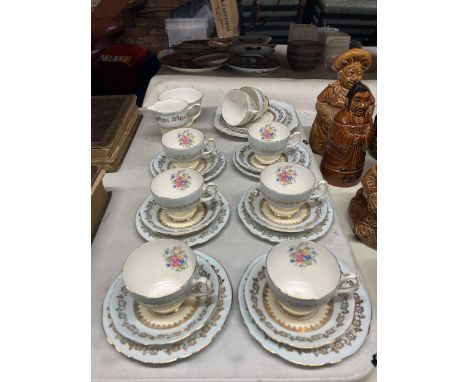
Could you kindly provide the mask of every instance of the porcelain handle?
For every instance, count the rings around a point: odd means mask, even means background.
[[[301,140],[301,133],[299,132],[294,132],[290,137],[289,144],[288,142],[287,149],[290,149],[298,145]]]
[[[360,279],[358,275],[354,273],[350,274],[343,274],[342,273],[340,282],[338,288],[336,292],[339,293],[351,293],[357,290],[360,286]],[[348,286],[343,286],[346,285]]]
[[[209,138],[208,140],[204,142],[204,148],[202,152],[203,155],[206,156],[210,155],[216,148],[215,138]]]
[[[194,114],[199,112],[201,108],[201,103],[197,103],[193,105],[192,105],[189,107],[188,107],[187,111],[192,114],[192,113]]]
[[[202,197],[201,200],[201,202],[208,202],[215,198],[218,192],[217,193],[217,188],[216,184],[212,183],[209,183],[204,186],[203,193],[206,193],[210,187],[211,188],[214,190],[214,191],[212,195],[206,197]]]
[[[192,288],[191,295],[194,296],[200,296],[211,295],[213,290],[213,286],[211,281],[205,277],[200,277],[198,278],[193,280],[192,283]],[[206,287],[206,290],[203,292],[198,292],[193,290],[197,285],[201,285]]]
[[[322,191],[317,194],[312,194],[310,198],[311,199],[318,199],[325,195],[328,191],[328,183],[324,180],[323,180],[319,182],[314,187],[313,192],[322,187]]]

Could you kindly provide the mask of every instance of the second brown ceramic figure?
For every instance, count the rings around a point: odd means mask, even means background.
[[[334,122],[330,127],[328,133],[328,143],[321,162],[320,169],[325,180],[331,185],[341,187],[350,187],[356,185],[359,181],[363,171],[366,153],[373,135],[372,106],[373,97],[368,87],[359,82],[352,87],[348,93],[344,108],[339,111],[334,118]]]

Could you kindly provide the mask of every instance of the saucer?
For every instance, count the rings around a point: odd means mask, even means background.
[[[299,126],[299,120],[296,113],[294,106],[285,102],[279,101],[270,102],[270,107],[278,112],[282,111],[284,113],[284,117],[282,121],[278,121],[288,126],[292,130]]]
[[[246,74],[260,74],[269,73],[276,70],[280,68],[280,63],[274,59],[266,57],[255,55],[246,55],[244,56],[235,56],[229,59],[226,65],[233,70],[239,73]]]
[[[275,231],[284,232],[300,232],[307,231],[313,228],[324,220],[327,214],[328,205],[325,197],[313,201],[309,200],[301,206],[298,212],[290,218],[282,218],[275,215],[269,207],[267,201],[261,192],[256,186],[247,191],[245,199],[245,204],[246,210],[250,218],[254,220],[259,225]]]
[[[245,286],[244,294],[249,312],[256,324],[269,338],[296,348],[305,349],[317,348],[330,343],[345,333],[352,323],[355,302],[352,294],[341,294],[332,299],[328,304],[321,306],[314,316],[303,318],[294,318],[283,311],[268,286],[266,278],[265,267],[266,260],[264,257],[254,265],[249,274]]]
[[[205,259],[216,274],[219,284],[219,293],[215,309],[208,321],[197,331],[190,336],[176,343],[164,346],[151,345],[149,346],[132,341],[117,332],[115,324],[110,316],[109,307],[112,291],[115,284],[109,288],[105,297],[103,305],[103,326],[108,342],[120,353],[127,357],[146,364],[163,364],[173,362],[179,359],[186,358],[202,350],[210,344],[222,328],[230,310],[232,302],[232,288],[225,270],[220,263],[213,258],[200,251],[195,251],[198,256]]]
[[[246,143],[239,146],[235,152],[237,162],[240,166],[249,171],[253,173],[260,174],[263,169],[269,165],[260,164],[255,157],[253,147]],[[299,163],[305,167],[308,167],[310,163],[310,156],[309,152],[305,148],[300,145],[297,146],[282,153],[279,159],[277,162]]]
[[[325,218],[311,229],[307,231],[295,232],[280,232],[272,230],[258,224],[251,218],[247,212],[245,202],[247,193],[242,196],[242,197],[238,205],[238,214],[245,227],[254,235],[260,238],[276,243],[291,239],[315,240],[326,234],[332,225],[334,212],[332,206],[328,200],[326,200],[327,206],[327,212]]]
[[[292,105],[280,101],[270,100],[268,111],[264,114],[269,113],[275,116],[273,122],[280,122],[286,125],[291,131],[300,125],[294,108]],[[241,127],[233,126],[226,123],[222,117],[221,109],[221,105],[219,105],[214,116],[214,127],[221,132],[228,135],[247,139],[248,137],[247,131],[250,126],[257,123],[262,123],[257,120],[249,123]]]
[[[354,294],[355,304],[352,323],[345,333],[337,338],[332,342],[317,348],[309,349],[299,349],[274,341],[258,328],[249,312],[244,292],[246,283],[250,273],[255,264],[266,258],[266,254],[254,260],[249,266],[242,277],[238,290],[238,298],[239,306],[244,323],[247,327],[249,332],[261,345],[267,351],[295,364],[314,367],[338,363],[344,359],[354,354],[362,345],[365,341],[369,332],[372,313],[372,309],[369,297],[362,286]],[[340,263],[343,271],[348,272],[349,268],[344,264]]]
[[[238,153],[234,152],[232,157],[232,161],[237,170],[243,174],[247,176],[252,178],[259,179],[261,171],[260,172],[249,170],[242,166],[236,158],[237,154]],[[308,167],[310,163],[310,155],[307,150],[302,147],[303,146],[298,146],[298,150],[294,151],[300,155],[298,162],[293,162],[303,165],[304,167]]]
[[[203,175],[205,181],[211,180],[221,173],[225,166],[226,162],[224,154],[216,148],[207,158],[202,158],[199,164],[195,170],[199,172]],[[164,151],[161,151],[151,160],[150,165],[150,173],[154,176],[171,168],[175,167],[169,159]]]
[[[190,246],[198,245],[206,242],[216,236],[225,226],[230,216],[230,209],[227,201],[223,194],[218,191],[219,199],[221,207],[219,213],[212,223],[198,232],[193,232],[186,235],[178,237],[179,240]],[[156,232],[147,226],[144,222],[139,209],[136,214],[135,221],[137,231],[145,240],[149,241],[164,238],[169,238],[170,236]]]
[[[148,308],[134,300],[125,287],[120,273],[113,285],[113,291],[109,301],[109,312],[116,331],[124,337],[139,344],[146,345],[168,345],[179,341],[193,334],[205,324],[211,316],[216,306],[219,290],[218,280],[208,261],[198,255],[197,260],[199,265],[198,274],[202,277],[207,277],[213,283],[213,292],[211,296],[205,298],[197,297],[188,297],[177,312],[166,315],[158,315],[151,312]]]
[[[260,178],[260,174],[247,170],[241,166],[238,162],[236,158],[236,152],[234,152],[232,158],[232,162],[237,170],[242,173],[242,174],[255,179],[259,179]]]
[[[167,215],[166,210],[160,207],[153,196],[149,196],[141,206],[139,209],[141,218],[147,227],[156,232],[164,235],[176,237],[191,234],[198,232],[212,223],[219,213],[221,208],[219,197],[216,197],[210,201],[200,203],[193,217],[187,221],[175,221]]]

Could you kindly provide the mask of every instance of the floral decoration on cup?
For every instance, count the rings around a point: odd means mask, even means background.
[[[194,136],[190,131],[186,130],[182,131],[184,132],[179,132],[177,135],[177,139],[180,146],[185,147],[189,147],[193,146],[195,137]]]
[[[261,140],[266,141],[271,141],[276,138],[276,134],[277,130],[276,128],[270,125],[265,125],[267,126],[263,127],[259,130],[259,132],[261,136]]]
[[[297,173],[292,166],[288,165],[284,166],[283,168],[283,166],[279,167],[276,171],[276,181],[282,185],[286,185],[294,183],[297,175]]]
[[[174,246],[172,249],[166,248],[163,255],[166,261],[166,267],[170,268],[176,271],[181,271],[187,268],[188,264],[188,256],[184,251],[181,246]]]
[[[316,252],[305,243],[301,243],[296,246],[294,245],[289,247],[288,251],[289,255],[289,262],[295,265],[300,267],[304,267],[309,266],[316,263],[316,256],[319,254]]]
[[[191,177],[188,173],[183,170],[181,170],[171,175],[171,181],[173,188],[175,188],[179,190],[183,190],[188,189],[191,183]]]

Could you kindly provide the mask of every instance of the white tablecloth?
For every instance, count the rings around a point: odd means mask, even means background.
[[[124,261],[133,249],[145,242],[136,232],[134,220],[136,210],[149,194],[149,184],[152,178],[149,169],[150,160],[161,148],[161,135],[151,114],[145,110],[142,122],[120,170],[106,175],[104,179],[104,186],[114,194],[92,245],[92,377],[94,381],[158,381],[162,380],[179,381],[251,381],[255,380],[310,381],[366,380],[374,369],[371,360],[376,351],[376,305],[369,335],[361,349],[351,357],[336,365],[314,369],[295,366],[266,352],[249,334],[242,321],[237,302],[237,289],[241,275],[252,260],[269,249],[273,244],[261,240],[250,234],[240,221],[236,211],[241,195],[256,182],[240,174],[233,166],[231,159],[232,153],[242,140],[220,134],[213,127],[214,111],[227,91],[245,85],[255,86],[264,92],[270,99],[284,101],[294,105],[307,136],[315,114],[314,106],[317,95],[325,87],[329,80],[200,76],[170,75],[156,75],[149,85],[143,107],[147,106],[156,100],[159,93],[166,89],[181,86],[195,86],[204,92],[202,115],[193,127],[203,130],[207,137],[215,137],[218,148],[227,156],[227,167],[214,181],[226,196],[231,209],[231,216],[227,225],[220,235],[198,248],[219,260],[227,270],[235,293],[229,317],[223,329],[213,343],[201,352],[183,361],[163,367],[152,368],[127,359],[113,349],[106,341],[101,325],[101,313],[103,297],[108,287],[120,271]],[[366,287],[375,305],[376,293],[376,252],[358,242],[352,235],[346,210],[351,198],[359,186],[346,189],[330,188],[329,198],[335,203],[335,219],[330,231],[318,242],[328,247],[354,270],[362,273]],[[321,178],[316,161],[312,160],[310,169]],[[376,97],[376,81],[366,81]],[[360,270],[351,251],[350,243],[359,260]],[[375,162],[368,156],[366,168]]]

